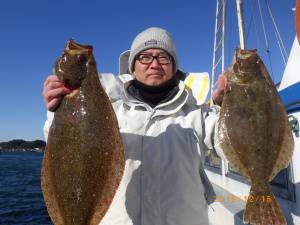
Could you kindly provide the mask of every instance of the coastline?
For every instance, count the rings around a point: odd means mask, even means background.
[[[45,141],[41,140],[30,141],[26,141],[21,139],[17,139],[6,142],[0,142],[0,153],[3,152],[43,152],[44,150],[46,145]]]
[[[34,149],[0,149],[0,155],[1,153],[14,152],[40,152],[40,153],[44,152],[44,148],[36,148]]]

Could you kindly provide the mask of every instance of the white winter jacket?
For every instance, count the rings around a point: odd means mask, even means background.
[[[207,148],[212,148],[212,144],[215,138],[214,132],[217,116],[215,107],[209,109],[204,105],[197,105],[191,93],[187,91],[183,82],[179,83],[179,92],[170,101],[160,104],[153,108],[129,95],[126,90],[129,81],[124,83],[116,77],[102,77],[101,81],[111,99],[118,120],[123,143],[124,144],[126,161],[124,174],[119,187],[108,211],[100,224],[105,225],[209,225],[208,219],[207,200],[212,190],[203,168],[204,152]],[[46,134],[51,122],[51,113],[45,127]]]

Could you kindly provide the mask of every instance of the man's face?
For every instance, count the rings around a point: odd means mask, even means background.
[[[160,49],[149,49],[139,53],[138,57],[135,61],[134,66],[134,71],[133,73],[135,77],[135,79],[146,85],[151,86],[157,86],[162,84],[169,80],[173,77],[173,64],[170,56],[164,51]],[[158,58],[154,58],[152,62],[148,62],[151,57],[157,57]]]

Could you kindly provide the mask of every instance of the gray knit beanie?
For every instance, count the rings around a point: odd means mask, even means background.
[[[132,74],[133,65],[135,60],[135,57],[141,52],[148,49],[154,48],[158,48],[163,50],[170,54],[172,56],[174,65],[174,72],[176,72],[178,68],[178,63],[177,59],[175,46],[172,40],[170,33],[165,30],[161,28],[153,27],[151,27],[142,32],[137,35],[132,43],[128,62],[129,68],[129,72]]]

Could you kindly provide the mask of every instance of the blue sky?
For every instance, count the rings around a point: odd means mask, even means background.
[[[18,138],[28,140],[43,139],[42,129],[46,116],[46,111],[41,94],[44,80],[51,73],[54,62],[61,52],[67,40],[72,37],[80,43],[88,43],[93,45],[99,72],[107,72],[118,73],[118,57],[121,52],[129,48],[132,40],[137,33],[149,27],[154,26],[165,28],[171,33],[176,44],[180,67],[187,72],[211,72],[212,63],[213,35],[215,19],[215,0],[193,0],[179,1],[175,0],[145,1],[130,0],[122,1],[99,1],[77,0],[69,1],[63,0],[21,1],[12,0],[0,2],[0,38],[1,44],[0,69],[1,73],[0,92],[1,107],[0,114],[0,142]],[[269,1],[284,43],[289,53],[295,34],[292,8],[294,4],[294,0]],[[275,82],[279,82],[284,69],[270,21],[267,17],[267,11],[264,10],[265,23],[270,40],[273,77]],[[236,29],[236,16],[233,6],[235,0],[228,0],[228,28],[226,54],[226,66],[230,63],[234,49],[238,44]],[[264,47],[264,43],[260,24],[257,29],[260,37],[260,42],[256,42],[254,26],[250,27],[248,47],[252,48]],[[250,23],[251,1],[247,0],[245,6],[245,26],[247,31]],[[263,48],[261,53],[266,65],[270,65]],[[256,13],[256,24],[260,22]],[[263,6],[265,1],[261,1]]]

